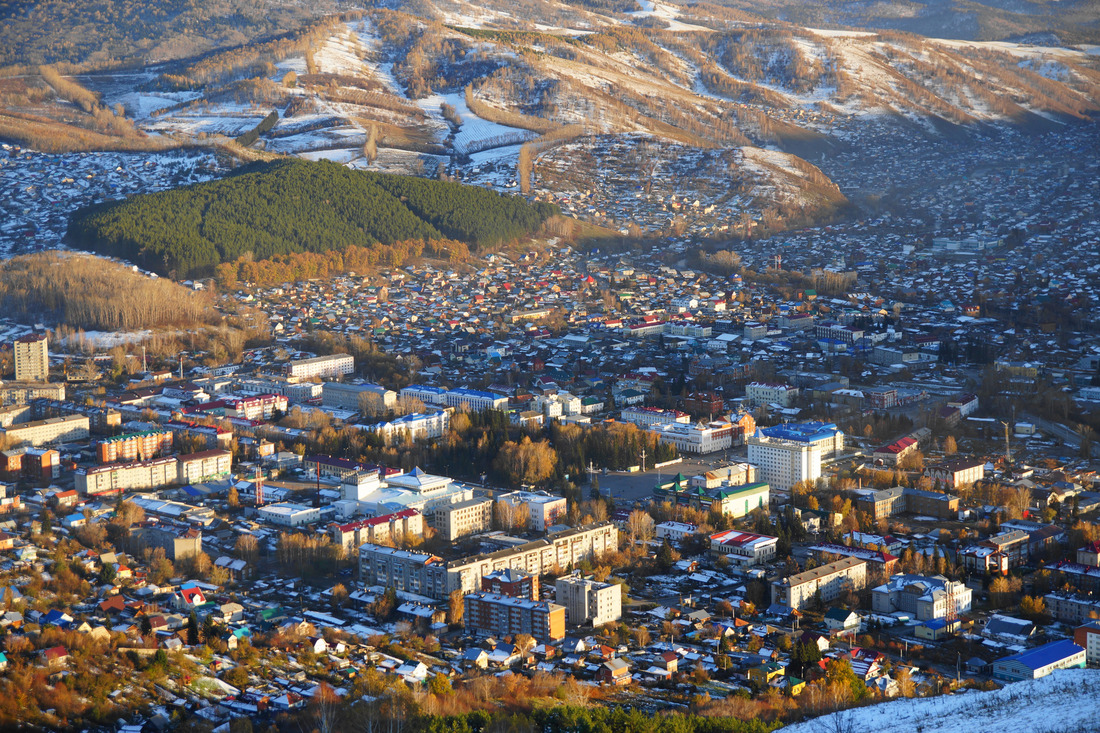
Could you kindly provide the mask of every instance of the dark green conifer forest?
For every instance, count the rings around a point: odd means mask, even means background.
[[[415,240],[457,239],[476,251],[508,242],[532,233],[557,210],[554,206],[500,194],[483,188],[407,176],[350,170],[335,163],[284,160],[249,166],[222,179],[101,204],[78,211],[71,219],[68,232],[71,245],[132,261],[150,270],[178,278],[209,275],[219,263],[247,256],[263,259],[282,254],[341,250],[350,245],[365,246]]]

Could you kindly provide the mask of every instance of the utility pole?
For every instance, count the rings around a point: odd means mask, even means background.
[[[646,471],[646,458],[647,454],[645,448],[643,447],[640,455],[642,464],[641,469],[643,473]]]
[[[1005,442],[1005,457],[1006,463],[1011,462],[1010,439],[1010,426],[1008,422],[1002,421],[1000,423],[1004,426]]]
[[[143,344],[142,349],[142,354],[143,372],[147,372],[146,348]]]

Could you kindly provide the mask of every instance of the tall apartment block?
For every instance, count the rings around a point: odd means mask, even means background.
[[[29,334],[15,339],[14,346],[15,374],[16,381],[24,382],[48,382],[49,368],[49,362],[47,338],[46,334]]]

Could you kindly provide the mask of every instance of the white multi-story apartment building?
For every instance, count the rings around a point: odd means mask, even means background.
[[[334,378],[354,373],[354,358],[347,354],[334,354],[290,361],[285,367],[287,376],[301,378]]]
[[[731,423],[719,421],[705,424],[670,423],[651,426],[646,431],[656,436],[661,442],[675,446],[680,453],[704,454],[729,449],[732,445],[734,427]]]
[[[493,500],[486,498],[476,498],[465,501],[437,506],[431,516],[431,524],[445,540],[450,541],[489,530],[492,524]]]
[[[751,382],[746,387],[746,397],[756,405],[777,404],[788,408],[799,393],[798,388],[790,385],[779,383]]]
[[[75,488],[84,495],[115,494],[127,491],[155,489],[170,485],[176,482],[178,477],[177,461],[175,457],[166,457],[142,461],[77,469],[75,473]]]
[[[758,470],[758,478],[776,490],[790,490],[796,483],[806,480],[815,480],[821,476],[821,449],[809,443],[777,439],[761,435],[748,438],[748,462],[756,466]]]
[[[368,425],[361,425],[357,427],[379,434],[388,442],[402,440],[407,436],[413,440],[429,440],[443,436],[449,428],[450,422],[450,411],[444,409],[425,413],[414,413],[402,416],[389,421],[385,421]]]
[[[562,570],[586,560],[593,561],[618,548],[618,531],[613,523],[604,522],[568,530],[505,550],[445,562],[440,558],[426,553],[405,551],[366,543],[360,547],[360,578],[364,583],[381,585],[428,596],[437,600],[444,600],[456,589],[468,594],[479,591],[482,577],[495,571],[513,568],[535,575]]]
[[[972,590],[963,583],[952,581],[942,576],[927,576],[900,574],[891,577],[886,583],[871,590],[872,608],[875,613],[886,615],[900,611],[914,614],[915,620],[924,621],[953,617],[970,612],[972,602]]]
[[[224,478],[230,475],[232,460],[232,453],[225,450],[214,449],[178,457],[178,463],[177,480],[183,484],[201,483],[207,481]]]
[[[557,603],[565,607],[567,623],[578,626],[589,623],[595,628],[621,619],[621,589],[619,585],[600,582],[583,577],[577,572],[557,579],[555,584],[556,592],[555,599]]]
[[[77,415],[71,415],[13,425],[0,431],[0,433],[10,439],[15,444],[38,446],[56,442],[68,442],[88,439],[90,432],[90,420],[87,416]]]
[[[544,532],[559,522],[567,513],[567,500],[563,497],[552,495],[542,492],[517,491],[497,496],[497,501],[515,506],[526,505],[529,511],[528,526],[535,531]]]
[[[15,381],[26,382],[48,382],[49,370],[48,343],[46,334],[30,334],[14,339]]]
[[[819,591],[822,602],[828,602],[841,596],[849,590],[858,592],[866,586],[866,562],[852,557],[846,557],[831,563],[793,575],[788,578],[774,582],[772,597],[773,602],[801,611],[812,601]]]
[[[688,413],[675,410],[652,407],[634,406],[622,410],[621,415],[622,421],[632,423],[642,428],[675,423],[682,424],[690,424],[691,419]]]

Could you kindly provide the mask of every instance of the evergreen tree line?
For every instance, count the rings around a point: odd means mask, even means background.
[[[486,733],[492,730],[539,731],[543,733],[767,733],[778,727],[774,722],[770,724],[758,719],[740,720],[733,718],[708,717],[687,713],[652,715],[637,709],[632,709],[561,705],[533,710],[529,715],[514,712],[503,721],[483,710],[457,715],[424,717],[419,722],[419,728],[427,733]]]
[[[149,269],[178,277],[208,274],[221,262],[250,257],[260,259],[292,253],[340,251],[351,245],[363,246],[451,238],[482,248],[497,245],[531,233],[557,210],[552,205],[527,201],[477,187],[397,175],[353,171],[331,162],[285,161],[249,166],[223,179],[89,207],[76,213],[69,225],[69,239],[78,246],[135,261]]]

